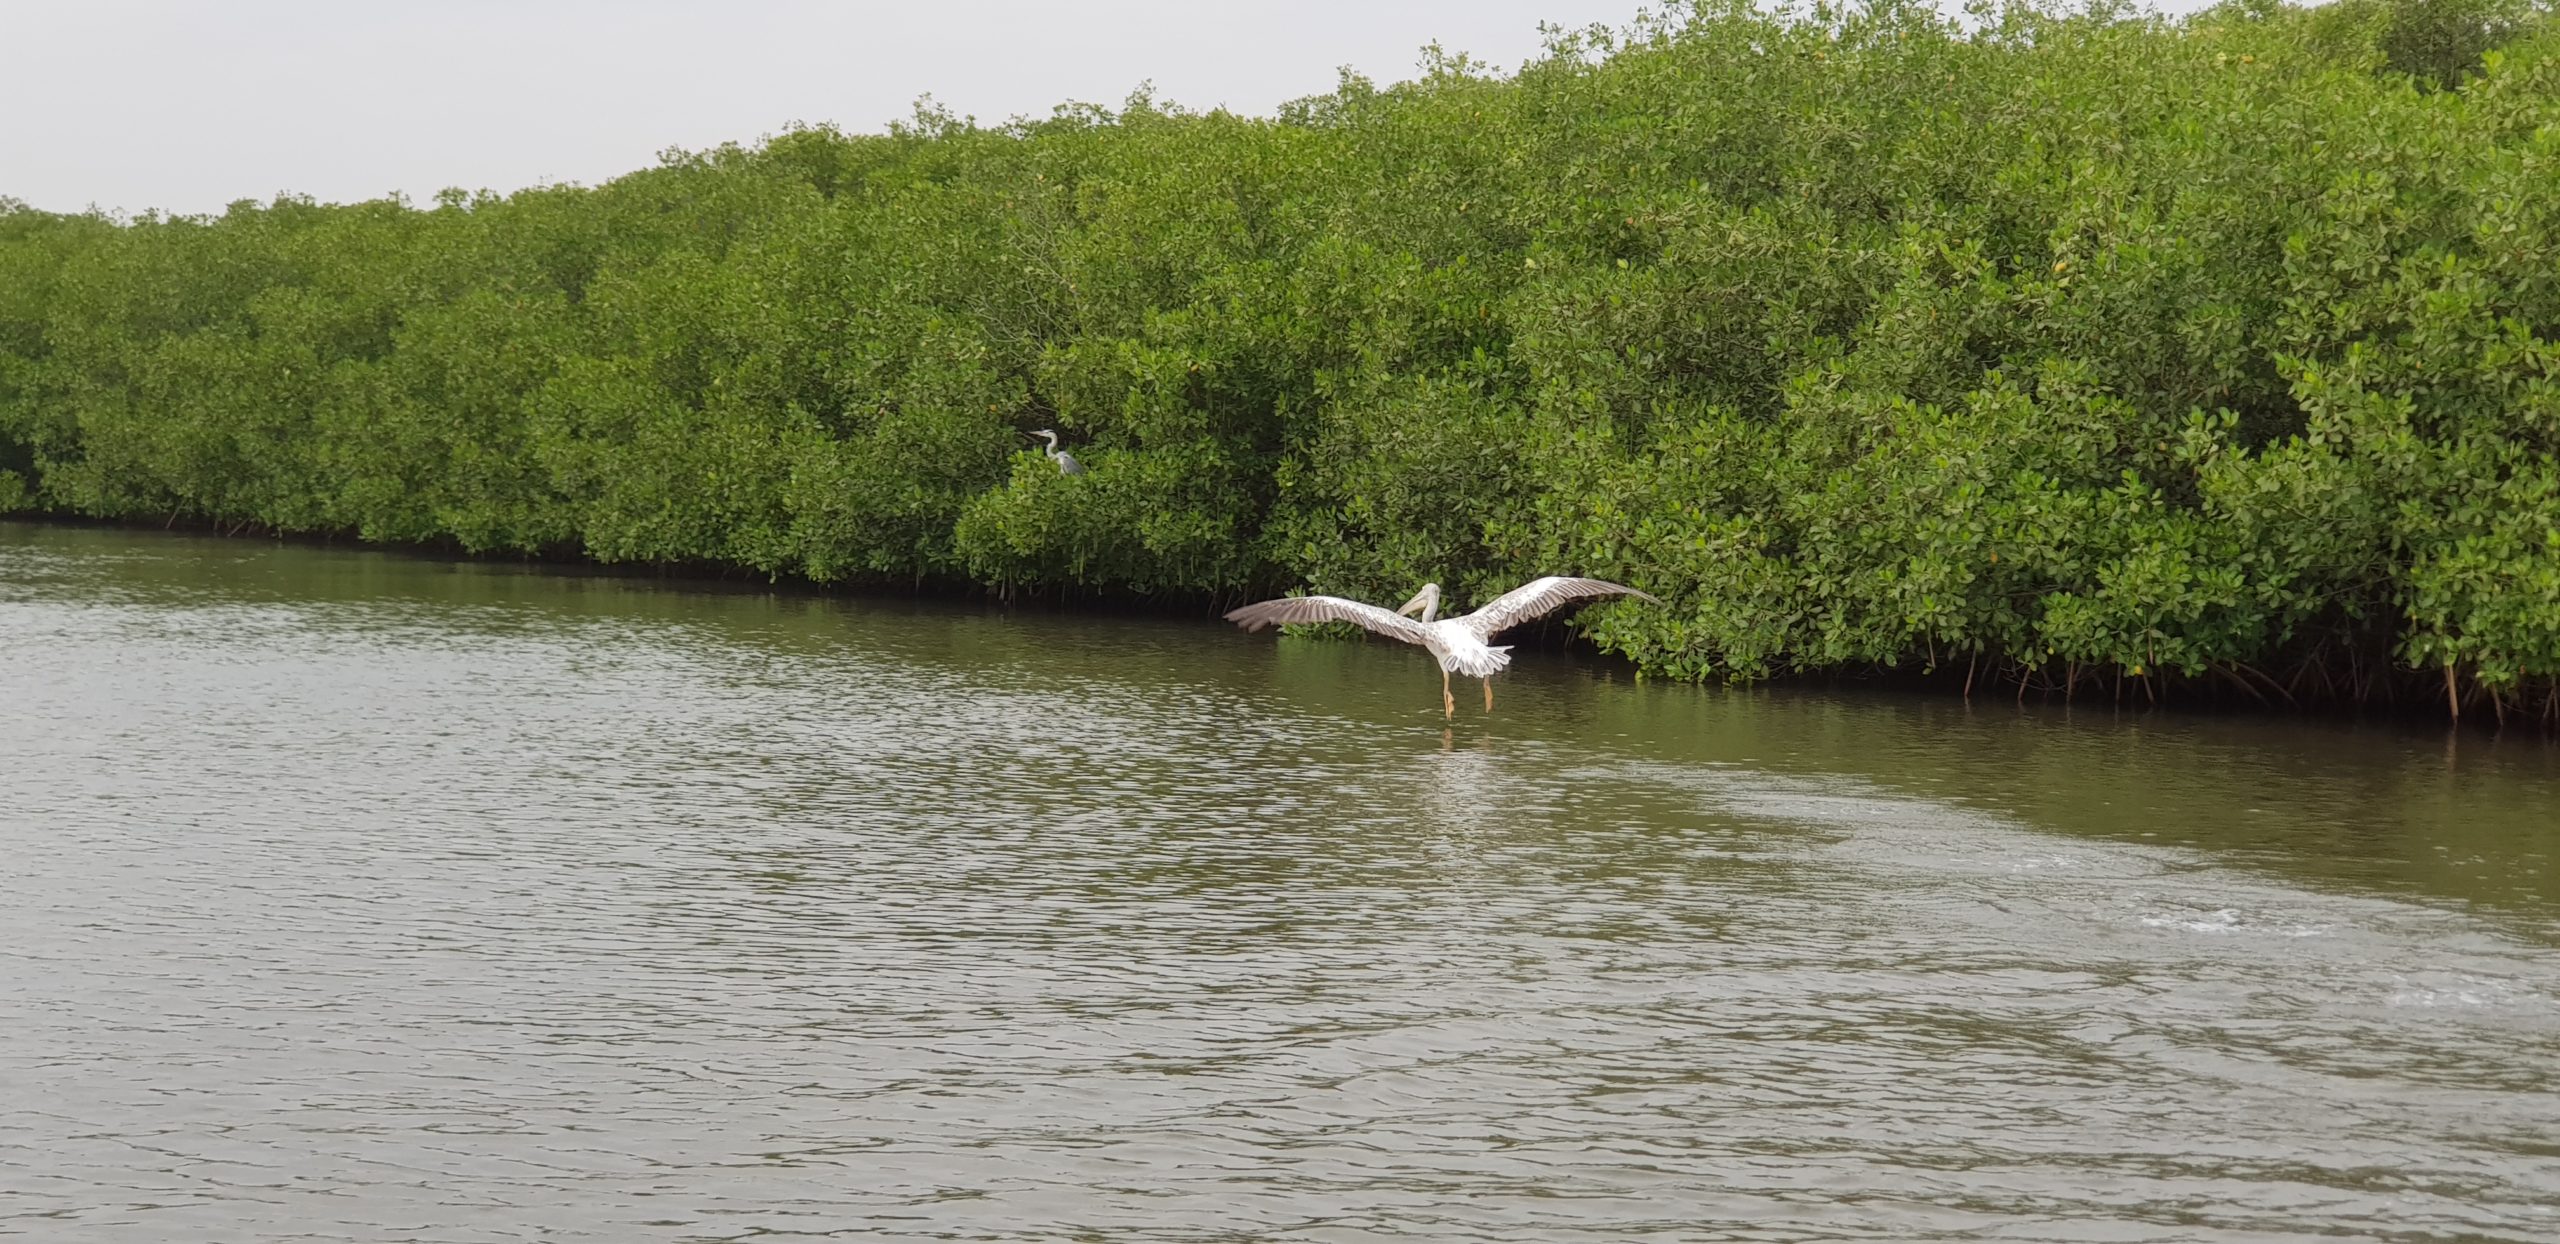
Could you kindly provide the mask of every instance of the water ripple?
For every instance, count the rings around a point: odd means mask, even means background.
[[[2312,779],[2215,768],[2226,747],[2103,723],[2051,726],[2057,744],[1972,728],[1970,762],[2015,769],[2033,746],[2071,746],[2072,799],[2050,782],[1949,782],[1950,751],[1898,767],[1888,748],[1940,748],[1893,710],[1625,685],[1533,655],[1502,714],[1441,727],[1430,672],[1388,648],[1252,640],[1200,627],[699,594],[324,551],[13,529],[0,546],[0,848],[0,1233],[49,1240],[1379,1239],[2554,1239],[2560,1228],[2560,959],[2538,830],[2463,843],[2478,872],[2413,873],[2396,835],[2461,833],[2376,799],[2344,818]],[[2553,769],[2531,754],[2466,777],[2462,821],[2547,795]]]

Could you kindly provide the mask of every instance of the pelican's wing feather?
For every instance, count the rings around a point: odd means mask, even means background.
[[[1547,575],[1504,594],[1474,612],[1455,620],[1474,630],[1480,638],[1488,639],[1507,628],[1539,618],[1577,600],[1633,596],[1659,605],[1659,599],[1631,587],[1596,579]]]
[[[1317,595],[1276,599],[1246,606],[1223,615],[1249,632],[1276,624],[1297,623],[1350,622],[1372,631],[1410,643],[1427,646],[1431,632],[1421,624],[1382,607],[1338,597]]]

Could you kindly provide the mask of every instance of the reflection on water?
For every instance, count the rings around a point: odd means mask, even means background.
[[[1248,637],[1218,626],[711,591],[354,552],[0,524],[0,1231],[44,1240],[978,1238],[1448,1238],[2555,1239],[2560,1218],[2560,764],[2547,744],[2394,731],[1661,686],[1552,653],[1522,659],[1495,714],[1443,724],[1428,663],[1395,648]]]

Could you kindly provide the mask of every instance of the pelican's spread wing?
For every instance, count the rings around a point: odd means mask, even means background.
[[[1419,623],[1381,607],[1339,597],[1316,595],[1272,600],[1242,607],[1223,616],[1250,631],[1282,623],[1350,622],[1405,642],[1428,646],[1430,631]]]
[[[1595,579],[1548,575],[1506,593],[1472,613],[1457,619],[1487,639],[1510,627],[1539,618],[1575,600],[1634,596],[1659,605],[1659,599],[1631,587]]]

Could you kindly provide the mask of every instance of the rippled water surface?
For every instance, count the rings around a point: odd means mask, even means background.
[[[1446,732],[1426,659],[1391,646],[1246,636],[1220,625],[772,595],[264,543],[0,524],[0,1233],[38,1240],[1453,1239],[2560,1240],[2560,757],[2530,739],[1911,699],[1639,685],[1614,666],[1528,649],[1487,717],[1469,694]]]

